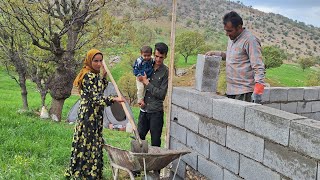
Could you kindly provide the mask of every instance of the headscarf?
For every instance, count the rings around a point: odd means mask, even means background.
[[[99,50],[95,49],[90,49],[92,50],[89,50],[84,61],[84,65],[75,79],[73,83],[73,85],[79,88],[79,91],[82,85],[82,81],[86,73],[87,74],[88,72],[99,73],[100,71],[100,70],[98,71],[93,69],[92,64],[93,59],[96,54],[102,54]]]

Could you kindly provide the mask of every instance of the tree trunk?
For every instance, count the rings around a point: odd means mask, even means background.
[[[41,96],[41,101],[42,107],[45,106],[45,103],[47,92],[46,90],[41,90],[41,94],[40,92]]]
[[[21,110],[28,110],[27,90],[26,85],[26,65],[25,60],[20,58],[18,53],[15,51],[11,51],[10,54],[10,58],[14,65],[16,69],[16,71],[19,77],[19,85],[21,89],[21,94],[23,106],[22,108],[24,108]]]
[[[62,57],[60,62],[63,62],[58,65],[58,66],[53,79],[52,80],[49,85],[50,93],[52,100],[51,107],[49,112],[50,112],[51,117],[57,117],[56,121],[61,121],[62,107],[63,109],[64,101],[69,97],[70,97],[73,85],[73,81],[76,75],[75,70],[74,59],[73,55],[75,54],[69,52],[65,52]]]
[[[50,109],[51,119],[55,120],[56,121],[61,121],[62,110],[65,99],[62,99],[58,100],[53,98],[52,101],[51,107]]]
[[[185,59],[185,63],[187,63],[188,57],[189,56],[185,56],[184,59]]]
[[[28,92],[27,94],[26,82],[26,78],[25,74],[21,73],[23,74],[19,74],[19,83],[21,90],[21,94],[22,98],[23,108],[22,110],[28,110],[28,103],[27,96]]]

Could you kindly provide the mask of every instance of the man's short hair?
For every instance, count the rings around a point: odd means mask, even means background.
[[[143,46],[140,48],[140,52],[143,53],[152,53],[152,48],[149,46]]]
[[[155,50],[156,50],[161,54],[167,55],[168,51],[168,47],[165,43],[161,42],[157,43],[155,45]]]
[[[233,27],[236,27],[240,25],[243,25],[243,21],[239,14],[234,11],[232,11],[224,15],[223,20],[223,24],[225,25],[228,23],[226,22],[231,22]]]

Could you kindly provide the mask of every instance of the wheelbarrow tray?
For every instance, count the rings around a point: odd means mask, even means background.
[[[143,170],[150,171],[155,171],[163,169],[165,167],[171,162],[183,155],[190,153],[190,151],[182,150],[171,150],[153,146],[149,146],[148,151],[148,153],[133,153],[133,152],[117,148],[110,145],[105,144],[104,147],[106,150],[109,156],[110,160],[110,162],[122,167],[129,169],[131,171],[145,171]],[[144,167],[144,159],[146,164],[145,170]]]

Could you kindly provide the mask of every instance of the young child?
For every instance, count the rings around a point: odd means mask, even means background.
[[[138,80],[139,75],[140,76],[144,76],[144,74],[146,74],[148,79],[152,74],[153,70],[153,65],[154,61],[151,56],[152,54],[152,48],[149,46],[142,46],[140,50],[141,55],[135,62],[133,68],[133,72],[136,77],[137,92],[138,104],[140,104],[144,102],[144,98],[145,92],[144,84]]]

